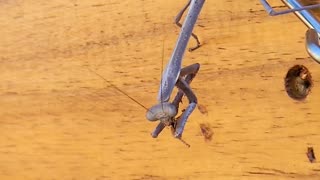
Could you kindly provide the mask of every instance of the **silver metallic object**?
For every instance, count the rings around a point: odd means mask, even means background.
[[[160,84],[158,96],[158,104],[155,105],[148,110],[146,116],[149,121],[154,121],[161,120],[155,130],[151,134],[155,139],[165,126],[172,126],[174,137],[181,139],[184,128],[188,118],[195,108],[197,104],[197,99],[189,85],[201,66],[198,63],[185,67],[181,69],[181,66],[183,58],[190,36],[194,37],[197,41],[197,46],[188,50],[192,51],[201,46],[196,35],[192,33],[196,21],[205,1],[206,0],[189,0],[187,4],[178,14],[175,20],[177,25],[182,28],[171,57],[164,71]],[[189,104],[182,114],[179,118],[175,118],[178,112],[179,104],[184,94],[189,99]],[[179,90],[176,96],[172,102],[168,102],[175,86],[177,86]],[[184,12],[189,6],[189,9],[184,22],[182,26],[179,22]]]
[[[300,20],[309,28],[306,32],[306,49],[309,55],[318,63],[320,63],[320,47],[319,42],[320,28],[320,24],[319,22],[310,11],[311,9],[320,8],[320,4],[311,5],[307,6],[303,6],[299,0],[282,0],[283,3],[290,8],[290,9],[282,11],[276,12],[269,4],[266,0],[260,0],[261,3],[269,14],[269,15],[274,16],[290,13],[295,13]]]

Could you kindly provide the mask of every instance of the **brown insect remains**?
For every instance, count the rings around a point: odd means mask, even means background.
[[[308,158],[311,163],[315,162],[316,161],[316,157],[315,156],[313,147],[308,147],[307,152],[308,153],[306,153]]]
[[[203,114],[208,115],[208,112],[206,106],[199,104],[197,106],[199,111]]]
[[[312,87],[312,79],[311,75],[309,71],[305,66],[301,65],[296,65],[289,69],[285,78],[285,88],[288,95],[292,98],[296,100],[302,100],[306,98],[310,92]]]
[[[210,124],[206,123],[201,123],[199,124],[201,131],[201,132],[204,137],[205,141],[210,141],[212,140],[213,132],[211,127]]]

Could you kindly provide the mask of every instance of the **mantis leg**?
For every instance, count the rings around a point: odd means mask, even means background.
[[[180,75],[181,79],[185,77],[184,81],[188,84],[190,84],[193,79],[196,75],[199,70],[200,66],[199,62],[194,64],[190,65],[181,69]],[[178,111],[179,105],[179,104],[182,100],[183,95],[185,94],[183,90],[181,89],[180,88],[172,103],[172,105],[173,103],[176,107]],[[159,122],[159,123],[155,129],[151,134],[151,135],[153,138],[157,138],[158,136],[166,126],[166,125],[161,122]],[[180,117],[179,119],[181,119]]]
[[[200,65],[199,63],[195,63],[195,64],[190,65],[181,69],[180,76],[181,78],[185,77],[185,80],[187,84],[190,84],[195,76],[196,76],[197,72],[199,71]],[[173,104],[177,107],[177,111],[179,107],[179,104],[182,100],[184,93],[180,88],[175,98],[172,103]]]
[[[199,70],[200,66],[197,62],[196,64],[191,65],[186,67],[181,70],[181,75],[176,84],[176,85],[179,89],[179,91],[176,96],[173,102],[174,105],[178,108],[181,101],[183,95],[185,94],[187,97],[189,101],[189,105],[188,106],[183,113],[177,120],[175,127],[174,126],[175,130],[174,136],[177,138],[181,138],[184,128],[188,118],[191,114],[195,108],[197,104],[197,99],[195,95],[189,85],[192,81],[193,79],[196,75]],[[182,77],[186,76],[185,77],[185,78]]]
[[[177,138],[181,138],[187,120],[195,108],[197,104],[197,99],[195,95],[191,89],[188,83],[183,79],[179,79],[177,83],[178,88],[182,90],[187,97],[189,101],[189,104],[183,113],[181,117],[177,120],[175,130],[175,134],[173,135]]]
[[[179,27],[180,27],[181,29],[182,25],[179,21],[181,20],[182,16],[188,7],[189,7],[192,0],[189,0],[188,2],[183,8],[177,15],[175,19],[175,24]],[[199,48],[201,45],[199,40],[197,36],[193,33],[191,34],[194,39],[196,40],[197,44],[195,47],[189,48],[189,50],[190,52],[195,50]]]
[[[160,122],[159,123],[155,129],[151,134],[151,135],[153,138],[157,138],[158,136],[165,127],[166,125],[164,123]]]

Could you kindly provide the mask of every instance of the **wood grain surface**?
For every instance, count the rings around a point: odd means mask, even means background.
[[[183,137],[192,147],[188,148],[172,137],[169,129],[165,129],[156,140],[150,137],[150,133],[156,125],[145,118],[145,110],[88,70],[92,69],[147,107],[155,105],[161,72],[162,48],[164,44],[164,65],[169,58],[180,30],[173,23],[174,17],[187,1],[183,0],[138,0],[134,1],[104,0],[54,0],[50,1],[28,0],[0,0],[0,174],[0,179],[95,179],[99,180],[110,179],[250,179],[320,179],[320,163],[310,163],[306,155],[307,147],[313,147],[316,157],[320,155],[320,65],[310,59],[306,51],[304,42],[306,27],[292,14],[276,17],[269,17],[259,2],[250,0],[232,1],[206,1],[194,31],[199,37],[204,46],[194,52],[186,52],[183,66],[198,62],[202,64],[199,73],[191,85],[197,96],[202,112],[195,110],[187,124]],[[284,78],[289,68],[297,64],[302,64],[311,70],[314,82],[312,92],[305,101],[297,102],[288,97],[284,89]],[[211,141],[205,141],[198,125],[202,123],[208,123],[214,133]],[[271,1],[272,6],[284,6],[280,1]],[[191,40],[188,47],[196,44]]]

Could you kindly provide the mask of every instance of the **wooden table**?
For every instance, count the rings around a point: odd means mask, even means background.
[[[68,1],[2,0],[0,4],[0,105],[0,179],[187,179],[320,179],[320,163],[310,163],[306,155],[307,147],[312,146],[317,156],[320,151],[320,81],[320,65],[311,60],[305,50],[304,38],[306,27],[292,14],[270,18],[258,1],[245,0],[239,1],[206,1],[195,30],[204,45],[195,52],[185,54],[183,66],[197,62],[201,64],[200,72],[192,84],[201,106],[207,108],[207,114],[203,114],[197,109],[191,116],[185,130],[183,138],[192,145],[189,149],[172,137],[169,129],[165,129],[158,139],[152,139],[149,134],[157,124],[146,121],[145,110],[109,85],[87,69],[92,69],[147,107],[155,105],[161,71],[161,60],[167,63],[180,30],[173,23],[173,18],[187,0],[163,1],[133,1],[103,0]],[[288,69],[295,64],[305,65],[312,73],[314,84],[311,95],[304,102],[297,102],[288,97],[284,89],[284,77]],[[212,141],[206,143],[200,132],[199,123],[209,123],[214,133]],[[273,1],[272,6],[283,5],[280,1]],[[196,44],[192,39],[189,46]],[[162,56],[163,43],[165,48]]]

